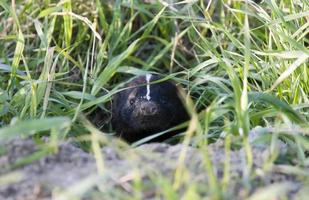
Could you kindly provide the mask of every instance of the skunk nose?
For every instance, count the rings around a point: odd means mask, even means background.
[[[157,114],[158,112],[158,108],[156,104],[152,102],[146,101],[148,102],[142,102],[141,105],[140,109],[140,113],[145,116],[152,116]]]

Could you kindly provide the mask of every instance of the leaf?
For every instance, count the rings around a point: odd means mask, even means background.
[[[24,136],[32,135],[38,132],[43,131],[49,130],[53,128],[61,129],[64,128],[68,127],[71,125],[71,121],[69,118],[65,117],[52,117],[50,118],[38,119],[30,120],[19,122],[18,123],[11,126],[8,126],[0,129],[0,141],[2,140],[6,140],[11,139],[17,136],[23,135]]]
[[[257,102],[261,102],[266,103],[272,105],[275,109],[280,111],[281,112],[282,112],[289,117],[289,119],[297,123],[301,124],[305,123],[305,121],[299,113],[294,110],[293,109],[291,106],[284,102],[280,100],[276,97],[269,94],[257,92],[250,92],[249,95],[249,101]]]
[[[17,72],[19,65],[20,59],[21,61],[22,54],[24,50],[25,45],[25,41],[24,36],[21,30],[19,30],[18,33],[17,44],[15,50],[13,59],[12,64],[11,78],[9,82],[9,88],[12,87],[14,88],[16,83],[15,84]]]
[[[134,41],[124,52],[117,56],[112,58],[96,80],[95,80],[91,93],[91,95],[96,95],[99,91],[112,77],[116,72],[117,69],[122,62],[124,60],[134,51],[140,39],[138,39]]]
[[[52,8],[48,8],[41,11],[38,17],[39,18],[45,17],[51,14],[52,13],[61,11],[63,9],[60,7],[50,7]]]
[[[12,67],[8,65],[0,63],[0,70],[4,71],[5,72],[12,72]],[[17,69],[16,73],[19,75],[24,76],[25,76],[25,72]]]
[[[288,67],[289,68],[285,70],[275,82],[272,86],[270,90],[274,90],[277,86],[287,78],[300,66],[304,63],[306,62],[306,61],[309,57],[307,54],[303,53],[299,58]]]
[[[87,100],[95,100],[95,97],[87,93],[85,93],[83,94],[82,92],[78,91],[70,91],[68,92],[64,92],[60,93],[66,96],[68,96],[75,99],[81,99],[83,98]]]
[[[64,22],[64,28],[65,42],[67,47],[69,47],[71,42],[72,35],[73,23],[72,16],[70,15],[65,15],[63,16]],[[63,6],[64,6],[63,9],[64,12],[72,12],[71,0],[65,2]]]

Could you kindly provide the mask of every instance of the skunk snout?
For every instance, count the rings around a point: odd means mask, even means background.
[[[142,101],[139,110],[139,115],[142,116],[153,116],[158,114],[159,109],[157,104],[151,101]]]

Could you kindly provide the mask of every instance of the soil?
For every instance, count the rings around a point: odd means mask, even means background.
[[[142,199],[158,199],[156,195],[161,186],[153,184],[161,180],[164,186],[164,180],[173,184],[175,171],[181,170],[181,180],[185,182],[189,181],[191,185],[181,184],[178,190],[180,195],[191,186],[201,194],[205,191],[205,186],[209,186],[207,172],[205,168],[205,152],[193,147],[186,147],[185,157],[183,163],[179,158],[185,148],[181,144],[173,145],[161,143],[153,143],[142,145],[136,148],[125,148],[120,151],[109,146],[101,148],[102,156],[102,163],[96,161],[93,154],[85,152],[70,142],[63,142],[59,147],[57,152],[37,159],[34,157],[41,155],[40,146],[30,139],[16,139],[11,141],[2,142],[0,152],[0,200],[20,200],[75,199],[76,196],[81,195],[83,199],[124,199],[133,193],[135,187],[139,187],[137,183],[142,183]],[[250,140],[252,144],[253,158],[253,169],[256,175],[247,179],[245,168],[245,149],[235,149],[230,152],[230,174],[229,183],[225,193],[229,199],[243,199],[246,195],[246,181],[250,181],[251,185],[247,186],[251,194],[259,195],[259,190],[264,187],[269,186],[284,188],[280,193],[272,192],[273,198],[267,199],[278,199],[282,195],[286,194],[293,199],[300,196],[303,189],[302,181],[293,174],[283,173],[279,165],[268,166],[266,173],[264,164],[266,160],[270,158],[270,149],[268,144],[256,144],[256,139],[262,131],[256,129],[250,132]],[[207,152],[214,167],[213,171],[218,180],[222,180],[224,172],[224,163],[227,162],[223,143],[219,141],[208,146]],[[285,156],[288,152],[288,146],[280,141],[276,147],[280,155]],[[17,165],[27,156],[31,156],[34,161]],[[2,148],[6,152],[1,152]],[[15,163],[14,168],[11,166]]]

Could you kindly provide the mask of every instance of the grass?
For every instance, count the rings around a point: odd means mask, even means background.
[[[233,145],[244,147],[246,151],[246,168],[248,172],[245,183],[247,193],[252,186],[250,182],[253,164],[251,147],[248,138],[249,131],[256,126],[270,127],[274,136],[287,138],[298,153],[294,165],[303,168],[308,165],[307,153],[309,148],[307,135],[309,131],[309,69],[308,65],[309,51],[309,3],[304,0],[266,0],[259,4],[241,1],[215,1],[213,6],[201,0],[167,3],[170,1],[153,1],[154,3],[130,0],[100,1],[43,1],[0,1],[0,127],[0,140],[7,140],[20,135],[39,138],[44,135],[50,135],[55,142],[69,138],[89,138],[97,160],[102,160],[98,154],[100,146],[109,145],[105,136],[86,120],[84,116],[91,116],[99,109],[102,115],[101,131],[107,133],[113,132],[109,122],[110,114],[109,106],[111,99],[131,77],[149,72],[159,73],[168,79],[172,79],[184,87],[187,106],[193,116],[184,137],[184,144],[195,146],[205,154],[205,172],[210,176],[209,183],[210,191],[197,192],[194,187],[184,187],[191,183],[180,175],[186,170],[183,162],[186,152],[185,147],[179,157],[179,166],[175,173],[174,184],[162,178],[152,179],[155,184],[164,186],[165,191],[158,191],[158,196],[168,199],[189,199],[205,195],[210,199],[228,198],[223,193],[228,183],[228,170],[223,182],[218,181],[212,171],[212,164],[207,153],[207,144],[221,136],[225,141],[226,153]],[[143,188],[137,177],[133,194],[138,199]],[[180,196],[176,193],[181,186],[185,188],[184,196]],[[270,191],[279,191],[283,188],[274,186]],[[103,174],[102,164],[97,166]],[[90,150],[89,146],[83,144],[84,148]],[[255,200],[257,193],[250,197]],[[89,186],[85,181],[85,189]]]

